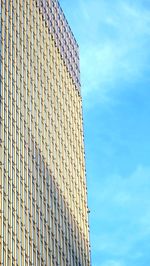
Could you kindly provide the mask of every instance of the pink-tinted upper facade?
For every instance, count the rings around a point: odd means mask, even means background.
[[[58,49],[72,78],[74,83],[79,91],[80,91],[80,79],[79,60],[79,56],[78,45],[67,21],[58,1],[56,0],[36,0],[37,5],[42,13],[46,24],[48,25],[49,29],[49,31],[52,35],[56,45]]]

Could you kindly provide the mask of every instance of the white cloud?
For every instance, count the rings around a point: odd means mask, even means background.
[[[107,261],[101,264],[101,266],[124,266],[124,263],[120,262],[121,261],[111,260],[107,260]]]
[[[149,63],[150,55],[149,47],[150,39],[150,9],[143,5],[148,1],[135,0],[137,1],[125,0],[115,0],[111,1],[107,0],[78,0],[74,1],[70,4],[69,0],[60,0],[65,8],[67,17],[79,44],[80,50],[82,92],[84,99],[84,104],[88,107],[94,103],[113,102],[117,91],[129,88],[133,88],[144,79],[148,79],[149,75],[147,73],[150,69]]]
[[[110,91],[118,89],[118,84],[125,82],[132,82],[143,78],[145,68],[148,68],[148,63],[149,49],[148,47],[150,39],[150,12],[138,6],[138,2],[132,5],[130,1],[114,1],[110,3],[110,1],[94,0],[96,1],[81,1],[80,11],[82,16],[79,20],[81,32],[80,44],[81,52],[82,91],[84,96],[93,94],[94,91],[100,91],[99,95],[102,99],[106,99]],[[121,86],[119,88],[121,91]]]
[[[102,254],[106,253],[112,256],[133,257],[141,256],[140,250],[136,248],[137,243],[144,241],[144,239],[150,239],[150,197],[149,199],[150,191],[150,168],[146,168],[139,165],[136,170],[131,175],[127,177],[115,176],[110,176],[99,184],[98,182],[94,184],[91,192],[90,193],[90,202],[93,202],[91,212],[92,219],[96,224],[100,230],[92,228],[95,233],[92,234],[92,245],[94,250]]]

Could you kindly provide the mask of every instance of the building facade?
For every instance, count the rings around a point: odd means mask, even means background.
[[[90,266],[90,254],[87,197],[84,150],[82,114],[82,101],[80,91],[78,46],[59,4],[57,0],[0,0],[0,265],[7,266],[16,265],[21,266],[25,265],[70,266]]]

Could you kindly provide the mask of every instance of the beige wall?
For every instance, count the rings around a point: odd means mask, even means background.
[[[4,158],[3,174],[0,180],[3,180],[3,190],[1,190],[4,209],[2,220],[3,237],[3,265],[25,265],[29,263],[35,265],[56,265],[56,261],[61,266],[79,264],[86,266],[90,265],[89,250],[89,241],[85,171],[82,114],[82,103],[79,89],[76,85],[52,36],[35,1],[31,0],[1,1],[2,5],[2,65],[2,78],[1,83],[3,91],[3,114],[2,127],[4,132],[2,151]]]

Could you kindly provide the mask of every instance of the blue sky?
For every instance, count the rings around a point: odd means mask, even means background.
[[[92,266],[146,266],[150,265],[150,145],[150,0],[138,0],[134,1],[128,0],[78,0],[74,1],[66,0],[60,0],[61,5],[72,28],[80,47],[80,55],[82,90],[83,104],[86,157],[89,206],[91,210],[90,219],[92,258]]]

